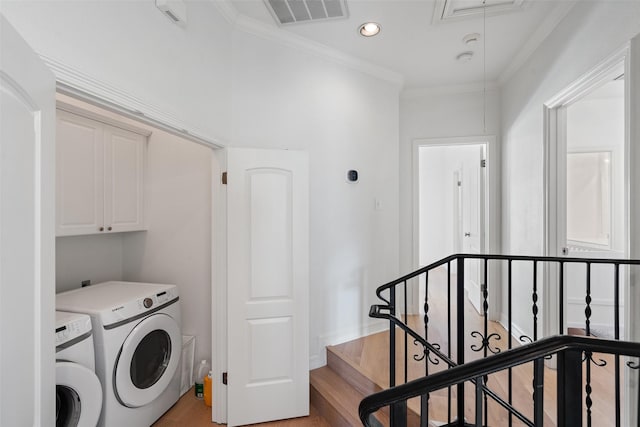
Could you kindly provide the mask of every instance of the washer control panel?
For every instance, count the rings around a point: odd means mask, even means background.
[[[55,344],[58,346],[72,340],[89,332],[91,332],[92,328],[91,319],[88,315],[67,313],[63,314],[56,312]]]

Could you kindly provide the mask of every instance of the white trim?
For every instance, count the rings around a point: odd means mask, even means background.
[[[437,95],[446,95],[470,93],[482,93],[486,89],[487,92],[495,92],[499,91],[499,86],[498,82],[492,81],[490,82],[486,82],[486,86],[483,82],[477,82],[464,84],[443,86],[434,86],[418,88],[409,88],[402,91],[400,95],[400,99],[410,99],[426,97]]]
[[[215,6],[227,22],[232,25],[235,25],[237,19],[239,15],[239,13],[233,4],[230,0],[210,0]]]
[[[144,129],[113,119],[107,117],[84,109],[61,101],[56,101],[56,108],[59,110],[65,111],[69,113],[96,121],[138,134],[145,137],[148,137],[152,135],[152,130]]]
[[[455,137],[414,139],[411,154],[412,160],[412,261],[414,270],[419,268],[419,205],[418,201],[419,193],[419,146],[430,146],[482,144],[486,146],[486,175],[484,204],[484,222],[483,226],[485,235],[482,249],[485,254],[500,253],[500,200],[501,196],[500,187],[500,157],[498,141],[495,135],[479,135]],[[497,320],[501,312],[500,306],[501,292],[499,288],[501,281],[501,272],[498,263],[490,263],[488,275],[493,278],[490,282],[489,297],[489,319]],[[417,295],[410,295],[414,298],[411,305],[413,309],[418,301]]]
[[[627,42],[621,47],[590,70],[571,83],[571,84],[544,103],[545,108],[551,109],[569,105],[581,98],[598,86],[604,83],[604,80],[615,77],[616,72],[614,71],[620,63],[624,62],[629,53],[629,43]]]
[[[559,249],[562,244],[562,236],[566,235],[565,226],[558,219],[560,214],[564,217],[565,213],[559,211],[567,208],[560,201],[565,197],[558,185],[558,165],[566,161],[565,136],[558,134],[558,129],[565,129],[566,114],[565,108],[578,100],[594,89],[617,76],[621,64],[626,64],[629,53],[630,46],[628,42],[543,104],[543,122],[544,194],[544,256],[560,256]],[[558,266],[545,263],[543,273],[543,306],[548,307],[543,313],[543,336],[556,334],[559,320],[557,294],[550,289],[551,283],[557,283]],[[629,188],[629,165],[630,139],[626,131],[625,142],[625,161],[627,165],[625,172],[625,189]],[[627,195],[625,221],[627,225],[631,207]],[[625,126],[629,127],[628,105],[625,114]],[[627,234],[631,235],[631,229],[627,228]],[[566,315],[563,320],[566,326],[567,320]],[[624,249],[628,251],[629,241]],[[567,304],[565,291],[565,301],[559,303]],[[624,74],[629,76],[627,67]],[[630,85],[627,79],[625,87]],[[625,99],[629,98],[627,92]]]
[[[358,59],[350,55],[345,54],[338,50],[297,35],[293,33],[265,23],[256,19],[240,14],[237,18],[235,24],[238,29],[252,35],[290,47],[302,50],[313,55],[329,60],[352,69],[372,76],[402,88],[404,83],[404,79],[402,75],[396,72],[363,60]]]
[[[613,299],[603,298],[593,298],[590,303],[591,306],[609,306],[614,307],[615,303]],[[585,306],[585,300],[578,297],[573,298],[567,298],[569,304],[574,305],[578,305]],[[620,307],[624,307],[624,302],[620,302]]]
[[[345,66],[388,82],[400,87],[404,86],[404,76],[394,71],[344,53],[338,50],[283,29],[275,25],[271,25],[239,13],[230,0],[211,0],[227,22],[239,30],[286,46],[302,50]]]
[[[205,136],[204,132],[165,112],[160,108],[151,104],[107,83],[100,81],[50,57],[41,54],[40,57],[56,76],[58,92],[74,97],[89,103],[161,129],[178,136],[210,147],[219,148],[227,144],[219,138]]]
[[[212,348],[211,352],[212,356],[213,384],[216,396],[213,400],[211,416],[214,423],[227,424],[227,386],[222,383],[223,372],[227,372],[228,346],[227,323],[227,203],[226,186],[221,183],[221,173],[226,170],[226,150],[219,149],[213,151],[212,162],[212,213],[211,246],[212,250],[211,257],[212,278],[211,295]]]
[[[500,75],[497,82],[502,85],[508,81],[524,64],[534,53],[552,32],[568,14],[577,2],[564,1],[560,1],[552,11],[536,29],[534,33],[530,36],[514,57],[513,61],[508,65]]]
[[[511,327],[512,337],[517,344],[522,344],[522,340],[521,342],[519,337],[526,336],[533,339],[533,337],[526,334],[522,328],[516,324],[517,323],[512,322]],[[508,319],[503,313],[500,317],[499,322],[504,329],[507,333],[507,344],[508,342],[508,334],[509,330],[508,325]]]

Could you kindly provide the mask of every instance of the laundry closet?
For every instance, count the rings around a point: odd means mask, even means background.
[[[62,94],[57,95],[56,222],[56,293],[108,281],[125,281],[176,284],[179,290],[182,313],[182,334],[196,336],[195,359],[211,359],[211,177],[213,150],[208,147]]]

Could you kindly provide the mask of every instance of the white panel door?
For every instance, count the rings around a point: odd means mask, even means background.
[[[55,417],[54,271],[55,253],[54,238],[55,150],[55,78],[4,17],[0,14],[0,426],[38,426],[53,425]]]
[[[464,163],[464,172],[462,176],[462,213],[463,229],[462,244],[463,252],[469,254],[479,254],[483,252],[483,226],[483,196],[484,186],[482,177],[484,169],[480,166],[483,158],[483,147],[479,145],[470,146],[463,159]],[[482,314],[481,300],[483,268],[481,260],[467,260],[465,268],[465,286],[468,292],[469,299],[477,311]]]
[[[309,415],[308,287],[308,162],[306,153],[294,151],[243,149],[227,149],[228,253],[228,426],[234,426]]]

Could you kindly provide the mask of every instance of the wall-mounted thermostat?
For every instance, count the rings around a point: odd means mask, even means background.
[[[349,170],[347,173],[347,181],[351,183],[355,183],[357,182],[359,177],[358,172],[357,170]]]

